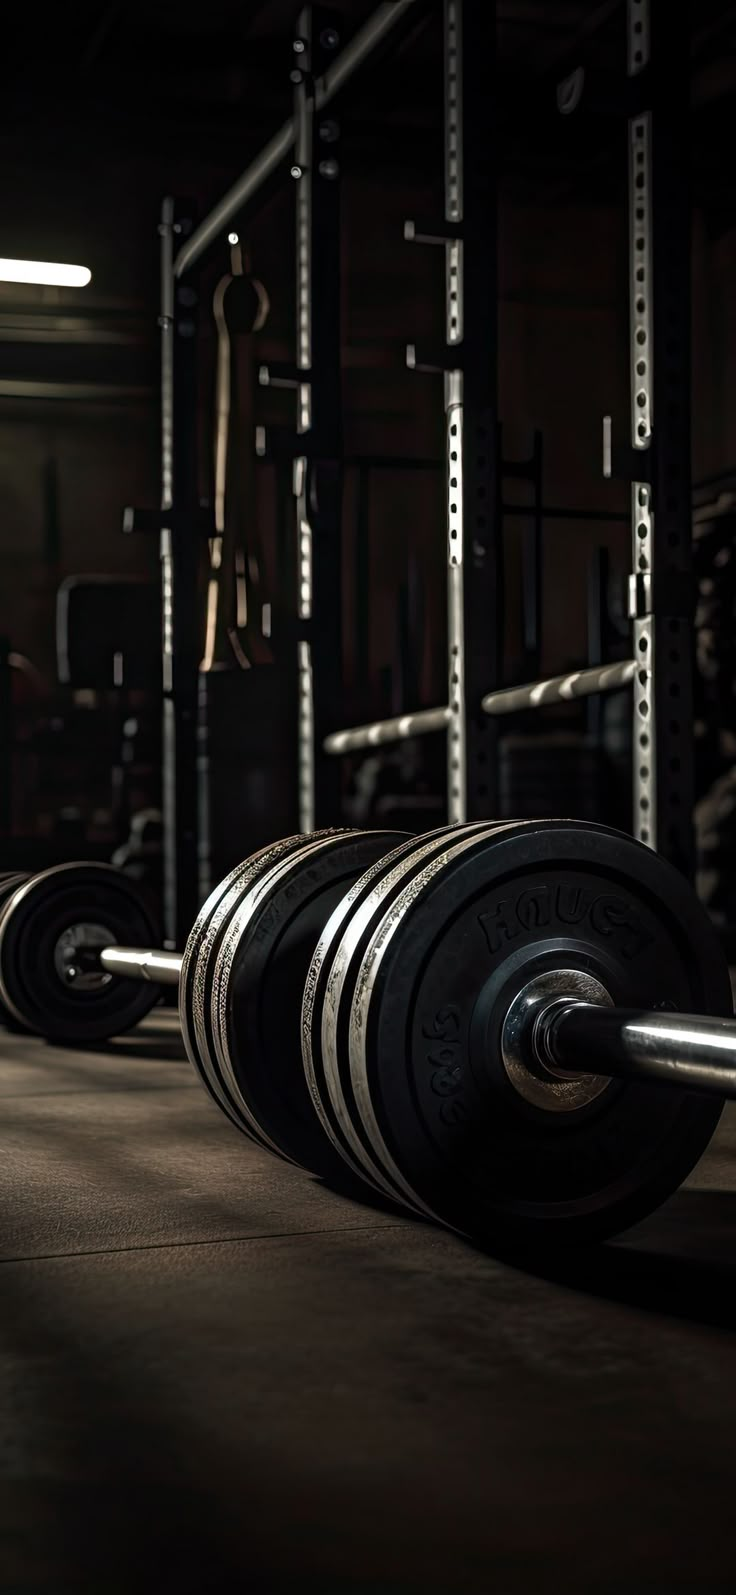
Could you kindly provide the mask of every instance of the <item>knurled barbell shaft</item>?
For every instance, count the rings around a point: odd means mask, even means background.
[[[562,1071],[628,1078],[736,1100],[736,1021],[674,1012],[644,1012],[564,999],[551,1005],[535,1019],[533,1044],[539,1063]]]
[[[736,1099],[736,1021],[667,1012],[644,1012],[621,1009],[601,1004],[559,1000],[534,1017],[533,1047],[542,1066],[569,1072],[634,1079]],[[183,957],[171,952],[117,946],[103,949],[98,956],[102,969],[123,978],[138,979],[164,985],[178,985]]]
[[[162,985],[178,986],[183,960],[180,954],[164,951],[117,946],[102,949],[98,955],[100,965],[106,972],[125,978],[142,980]]]

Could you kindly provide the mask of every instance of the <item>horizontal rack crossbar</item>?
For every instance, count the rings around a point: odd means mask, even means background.
[[[482,701],[483,712],[490,715],[501,715],[623,688],[633,680],[637,662],[628,660],[618,663],[585,669],[512,688],[498,690],[487,695]],[[330,734],[325,740],[324,749],[329,755],[340,755],[364,748],[387,744],[446,729],[452,719],[452,711],[447,705],[437,708],[417,711]]]
[[[501,689],[488,694],[481,702],[485,714],[496,716],[539,707],[544,704],[569,701],[578,698],[616,690],[628,685],[633,679],[637,667],[634,659],[617,663],[585,668],[578,671],[552,677],[513,688]]]
[[[416,736],[429,734],[446,729],[451,719],[451,711],[448,706],[418,711],[331,734],[324,740],[324,751],[335,756],[356,750],[396,742]]]

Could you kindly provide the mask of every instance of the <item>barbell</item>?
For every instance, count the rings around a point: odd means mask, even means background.
[[[259,1144],[329,1180],[349,1176],[410,1210],[499,1247],[534,1248],[606,1238],[646,1215],[677,1188],[706,1149],[727,1096],[736,1097],[736,1034],[728,970],[716,933],[691,887],[663,859],[628,836],[589,822],[541,820],[445,826],[418,838],[394,832],[328,831],[288,838],[248,858],[217,887],[200,911],[182,957],[127,943],[128,928],[146,918],[131,884],[103,866],[62,866],[23,883],[0,908],[0,997],[17,1020],[61,1039],[99,1039],[104,1026],[135,1023],[133,993],[147,1011],[163,983],[176,981],[185,1048],[206,1088],[233,1122]]]

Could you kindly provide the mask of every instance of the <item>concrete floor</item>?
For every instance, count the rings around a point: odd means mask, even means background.
[[[297,1592],[301,1595],[538,1595],[565,1590],[593,1595],[702,1595],[736,1588],[736,1553],[732,1547],[736,1424],[734,1241],[736,1237],[736,1108],[688,1185],[655,1219],[553,1278],[504,1266],[451,1236],[341,1198],[248,1145],[211,1104],[191,1073],[167,1014],[104,1053],[66,1054],[33,1040],[0,1036],[3,1155],[0,1161],[0,1590],[3,1595],[168,1595]]]

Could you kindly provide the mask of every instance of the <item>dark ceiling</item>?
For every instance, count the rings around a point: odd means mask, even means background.
[[[291,30],[298,9],[292,0],[205,0],[197,7],[168,0],[113,0],[107,6],[79,0],[72,7],[14,9],[16,22],[3,28],[4,83],[0,106],[0,138],[18,140],[29,150],[47,145],[51,134],[70,152],[91,144],[113,151],[163,153],[192,150],[200,160],[243,152],[247,158],[290,111]],[[508,134],[500,148],[512,170],[558,157],[558,144],[548,127],[538,139],[540,114],[559,76],[582,49],[603,67],[615,64],[622,46],[623,3],[611,0],[497,0],[500,75],[494,96]],[[349,119],[381,150],[381,128],[394,136],[393,156],[413,165],[421,154],[423,136],[439,130],[441,116],[439,7],[417,0],[417,13],[434,12],[427,25],[389,52],[350,87]],[[730,184],[736,68],[736,5],[722,0],[698,0],[692,6],[693,100],[698,112],[700,144]],[[374,8],[373,0],[335,0],[340,32],[346,40]],[[565,133],[559,144],[559,159],[564,167],[570,142]]]
[[[148,314],[157,296],[157,217],[164,192],[192,195],[201,216],[232,183],[291,112],[292,35],[298,9],[293,0],[205,0],[196,7],[183,0],[77,0],[69,7],[13,9],[13,22],[3,24],[3,92],[0,98],[0,154],[4,170],[0,254],[86,261],[93,269],[93,288],[66,297],[88,315],[94,305],[124,317]],[[474,155],[491,159],[496,145],[506,191],[532,204],[597,203],[622,196],[621,117],[607,112],[594,83],[624,79],[624,0],[497,0],[499,72],[489,83],[489,126],[480,130]],[[410,189],[433,184],[442,191],[442,7],[438,0],[416,0],[416,23],[356,75],[343,97],[341,117],[347,150],[345,168]],[[736,0],[699,0],[691,6],[693,131],[691,145],[695,200],[718,231],[735,222],[733,162],[736,97]],[[589,88],[574,116],[558,115],[556,93],[560,78],[583,59],[590,66]],[[337,26],[344,42],[371,13],[377,0],[336,0]],[[45,331],[16,323],[0,339],[47,340]],[[2,289],[0,311],[16,297]]]

